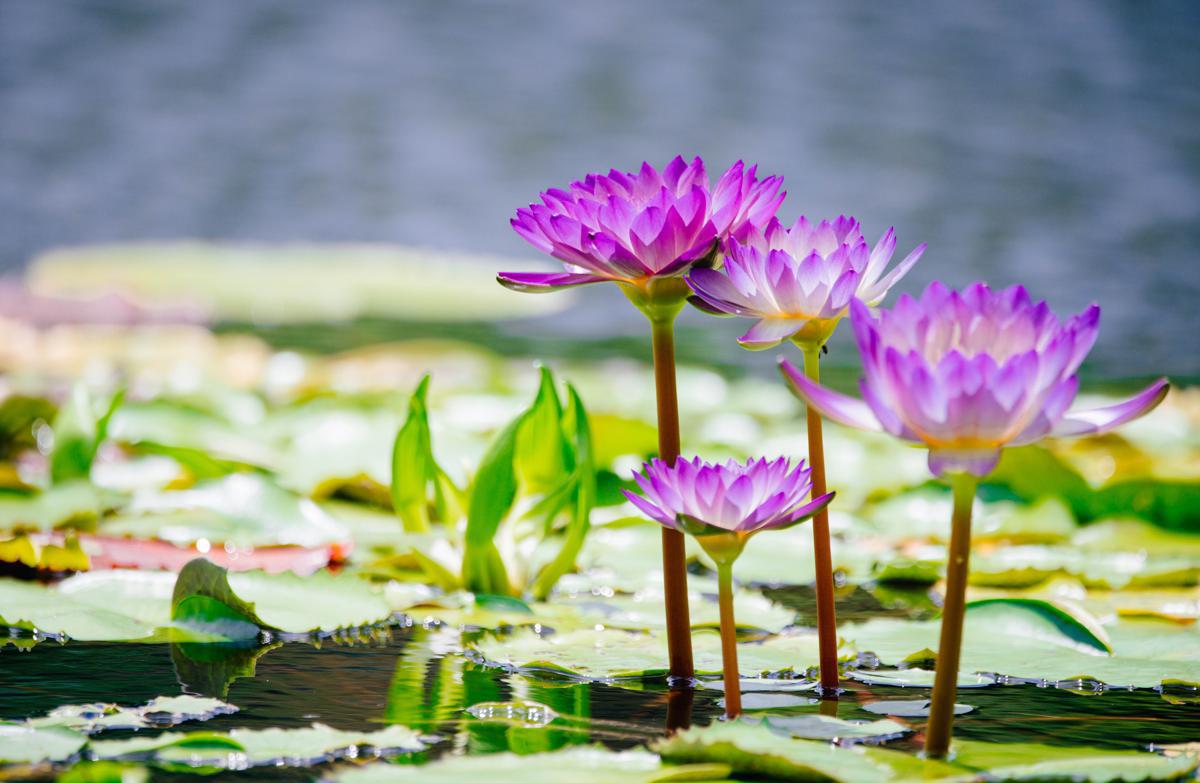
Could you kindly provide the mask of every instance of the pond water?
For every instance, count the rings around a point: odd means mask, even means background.
[[[264,647],[43,642],[24,652],[6,647],[0,654],[1,720],[41,714],[61,704],[98,702],[142,703],[160,695],[184,692],[223,698],[240,708],[237,713],[208,720],[202,726],[218,732],[236,728],[299,728],[318,722],[346,731],[373,731],[392,721],[439,735],[441,742],[412,761],[453,753],[529,752],[595,742],[617,749],[631,748],[663,735],[668,718],[667,686],[652,679],[632,687],[536,678],[481,666],[459,656],[443,654],[447,629],[417,627],[389,628],[368,642],[354,644],[293,642]],[[962,739],[1128,750],[1146,749],[1147,745],[1191,742],[1200,734],[1200,700],[1172,698],[1152,690],[1090,692],[1024,684],[960,690],[958,702],[975,708],[956,721],[955,735]],[[473,704],[529,699],[549,706],[565,719],[544,727],[523,727],[473,719],[464,711]],[[870,686],[845,680],[846,693],[836,705],[837,718],[872,721],[880,716],[862,708],[868,702],[928,697],[925,689]],[[845,622],[891,613],[868,590],[860,588],[842,594],[838,613]],[[693,724],[706,725],[722,716],[719,690],[697,689],[690,713]],[[771,590],[773,598],[798,611],[798,621],[811,620],[814,606],[810,589]],[[831,711],[802,696],[784,696],[791,704],[751,712],[756,716],[793,716]],[[253,779],[287,781],[311,780],[332,765],[316,768],[255,768]],[[889,741],[890,748],[919,752],[919,739]],[[192,780],[196,777],[158,770],[153,780]],[[206,780],[245,780],[248,773],[224,772]],[[133,736],[131,732],[105,732],[105,739]],[[747,708],[754,705],[754,694],[745,694]],[[901,614],[925,616],[923,610]]]
[[[12,270],[52,245],[182,237],[266,241],[385,241],[536,258],[507,225],[515,208],[587,171],[698,152],[717,168],[744,156],[786,176],[791,194],[782,215],[855,213],[873,234],[895,224],[903,251],[925,240],[931,249],[900,288],[913,292],[935,277],[958,285],[982,276],[999,285],[1022,281],[1063,311],[1102,302],[1105,326],[1088,371],[1112,378],[1164,373],[1197,377],[1193,304],[1200,292],[1194,254],[1200,243],[1200,162],[1194,129],[1200,125],[1200,5],[1192,2],[1018,2],[992,7],[957,2],[800,4],[614,0],[600,4],[386,3],[295,4],[286,0],[186,4],[139,0],[39,4],[0,0],[0,269]],[[550,333],[592,339],[642,333],[639,318],[610,290],[594,290],[565,317],[508,329],[517,340]],[[715,342],[732,347],[732,326],[693,316],[695,326],[720,332]],[[747,366],[759,363],[734,347],[729,357]]]

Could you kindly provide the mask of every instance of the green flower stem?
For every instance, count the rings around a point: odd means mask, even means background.
[[[732,562],[717,562],[719,607],[726,717],[730,719],[738,717],[741,713],[740,679],[738,670],[736,628],[734,613],[732,581]]]
[[[688,681],[694,677],[689,608],[688,603],[684,536],[681,532],[664,528],[662,534],[663,574],[670,676]],[[680,454],[680,440],[676,380],[674,341],[674,312],[669,317],[651,318],[653,343],[653,359],[656,385],[659,457],[670,465]]]
[[[839,689],[839,674],[837,653],[838,641],[828,514],[827,508],[823,508],[812,518],[815,566],[815,578],[821,690],[825,697],[836,696]],[[808,455],[811,469],[812,498],[826,494],[826,482],[823,443],[822,421],[819,412],[811,406],[807,406]],[[803,352],[805,374],[814,382],[819,382],[819,362],[821,347],[815,343],[806,343],[801,346]]]
[[[932,693],[930,717],[926,730],[925,753],[932,758],[944,758],[950,749],[965,610],[965,596],[969,567],[971,514],[978,480],[969,474],[959,473],[951,476],[954,501],[951,538],[949,546],[945,596],[944,600],[934,688]]]

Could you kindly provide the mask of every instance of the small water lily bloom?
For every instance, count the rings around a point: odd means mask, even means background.
[[[880,430],[929,447],[929,467],[936,476],[961,472],[982,478],[995,467],[1003,447],[1029,444],[1044,438],[1101,433],[1150,412],[1168,394],[1168,380],[1160,379],[1130,399],[1108,407],[1076,412],[1067,411],[1079,390],[1076,372],[1097,338],[1100,309],[1095,305],[1061,322],[1044,301],[1034,303],[1022,285],[995,292],[984,283],[975,283],[958,292],[934,281],[918,299],[902,295],[892,309],[874,313],[862,302],[851,303],[851,318],[864,366],[861,401],[822,387],[784,360],[780,366],[796,394],[831,420],[862,429]]]
[[[764,530],[783,529],[807,520],[833,500],[833,492],[810,500],[811,487],[810,472],[802,459],[793,467],[787,459],[752,459],[743,464],[732,460],[722,464],[705,463],[698,458],[689,460],[678,458],[671,465],[658,458],[644,465],[644,473],[634,475],[644,495],[624,491],[627,498],[652,519],[668,529],[693,535],[715,562],[717,569],[726,717],[735,718],[741,713],[740,680],[738,668],[731,568],[750,537]]]
[[[844,216],[814,224],[802,216],[789,230],[775,218],[761,231],[750,232],[728,243],[723,272],[710,268],[694,268],[687,276],[687,282],[708,311],[721,315],[737,315],[759,319],[738,342],[751,350],[769,349],[786,340],[823,346],[855,297],[871,305],[876,305],[919,259],[927,246],[919,245],[885,275],[897,244],[894,229],[889,228],[873,247],[869,246],[856,219]]]
[[[563,262],[565,271],[553,273],[499,273],[499,283],[516,290],[538,292],[607,281],[618,283],[627,288],[644,288],[654,279],[680,276],[693,264],[708,259],[728,237],[746,235],[752,228],[766,225],[785,197],[780,176],[757,178],[756,167],[737,162],[711,187],[703,162],[698,156],[688,163],[678,156],[660,172],[646,162],[636,174],[612,170],[607,174],[593,173],[563,189],[551,189],[541,194],[541,202],[519,210],[511,225],[528,243]]]
[[[739,555],[750,537],[765,530],[783,529],[807,520],[832,500],[833,492],[810,500],[811,485],[810,470],[802,459],[793,467],[785,457],[772,460],[754,459],[741,463],[731,460],[722,464],[706,463],[697,457],[690,460],[680,458],[670,465],[658,458],[644,464],[644,473],[633,476],[644,494],[623,491],[627,498],[645,514],[665,527],[692,535],[718,563],[731,562]]]

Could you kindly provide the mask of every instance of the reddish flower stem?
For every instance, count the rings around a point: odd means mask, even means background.
[[[684,536],[681,532],[664,528],[662,534],[664,589],[670,676],[682,680],[692,680],[694,674],[688,601]],[[657,403],[659,458],[670,464],[674,463],[680,452],[680,441],[674,346],[674,314],[669,318],[652,319],[653,355]]]
[[[969,569],[971,515],[977,482],[974,476],[964,473],[951,476],[954,500],[951,537],[949,545],[946,584],[934,687],[931,698],[930,718],[926,730],[925,753],[930,758],[944,758],[950,749],[965,610],[965,592]]]
[[[828,514],[826,506],[812,518],[815,566],[815,577],[821,692],[825,698],[835,697],[839,689],[839,674],[837,653],[838,641]],[[819,412],[811,406],[807,406],[808,452],[812,486],[811,497],[816,498],[826,493],[826,482],[823,443],[822,421]],[[803,345],[805,375],[814,382],[819,382],[819,368],[820,346],[808,344]]]
[[[718,563],[718,594],[726,717],[732,720],[741,714],[740,678],[738,668],[736,630],[734,615],[732,580],[732,565],[728,563]]]

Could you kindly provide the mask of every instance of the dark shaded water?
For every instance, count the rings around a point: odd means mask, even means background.
[[[317,721],[343,730],[370,731],[392,722],[419,728],[444,738],[426,756],[448,753],[533,752],[577,743],[602,742],[615,748],[632,747],[662,734],[667,720],[666,688],[662,682],[648,682],[637,691],[601,684],[538,680],[479,667],[454,656],[442,657],[438,630],[393,629],[372,643],[356,646],[289,643],[270,649],[242,650],[200,646],[41,643],[28,652],[5,648],[0,654],[0,720],[38,715],[62,704],[110,700],[134,706],[158,695],[188,692],[225,698],[241,709],[235,714],[180,727],[225,730],[235,728],[302,727]],[[1194,741],[1200,734],[1200,702],[1179,702],[1152,690],[1084,694],[1061,689],[1011,685],[960,691],[958,701],[977,708],[957,720],[956,736],[981,740],[1134,749],[1159,744]],[[548,728],[524,728],[474,720],[463,713],[473,703],[526,699],[549,705],[568,720]],[[880,717],[862,708],[871,700],[927,698],[926,690],[867,686],[846,682],[849,692],[838,704],[839,718],[869,720]],[[838,610],[845,619],[884,613],[861,589],[845,593]],[[691,719],[704,725],[722,714],[717,691],[697,690]],[[313,770],[255,768],[253,779],[310,780]],[[772,593],[803,613],[812,609],[808,590]],[[771,710],[769,714],[794,715],[818,711],[813,703]],[[920,742],[909,738],[888,746],[916,751]],[[215,779],[246,779],[245,773],[224,773]],[[175,779],[160,772],[155,779]]]
[[[791,194],[784,215],[853,212],[875,233],[896,224],[903,249],[927,240],[932,248],[902,288],[912,291],[936,276],[957,284],[983,276],[1000,285],[1020,280],[1064,310],[1100,300],[1106,314],[1092,369],[1110,378],[1153,373],[1199,376],[1193,305],[1200,288],[1194,249],[1200,245],[1200,50],[1195,44],[1200,5],[1184,0],[1145,3],[1025,0],[997,5],[936,2],[796,4],[617,0],[601,4],[440,2],[225,0],[204,3],[116,0],[45,3],[0,0],[0,268],[13,269],[46,247],[72,243],[178,237],[267,240],[382,240],[535,257],[506,225],[514,208],[588,170],[697,152],[720,166],[744,156],[786,176]],[[551,328],[559,335],[610,336],[640,331],[639,319],[612,290],[597,290]],[[523,327],[525,335],[547,332],[541,323]]]

